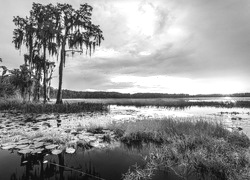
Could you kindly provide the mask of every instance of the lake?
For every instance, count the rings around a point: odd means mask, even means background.
[[[148,145],[130,147],[121,143],[116,143],[100,148],[99,146],[88,149],[76,147],[76,151],[72,154],[68,153],[64,153],[57,155],[52,155],[50,150],[45,150],[40,153],[34,154],[30,153],[26,154],[21,154],[17,152],[19,150],[0,150],[0,180],[10,179],[12,180],[21,179],[84,179],[88,180],[97,179],[105,179],[114,180],[121,179],[122,175],[127,172],[129,168],[133,169],[134,165],[143,166],[145,163],[144,157],[147,155]],[[109,105],[109,111],[105,113],[93,113],[61,114],[59,118],[56,114],[39,115],[35,116],[34,121],[25,121],[31,117],[22,114],[0,113],[0,129],[1,139],[7,138],[10,132],[18,134],[25,133],[36,136],[40,130],[48,134],[53,133],[61,135],[73,140],[79,136],[73,129],[90,125],[99,126],[103,126],[115,122],[131,121],[149,119],[178,118],[182,119],[189,118],[199,119],[199,117],[207,117],[209,120],[222,122],[228,129],[237,129],[242,131],[250,137],[250,108],[232,108],[210,107],[204,107],[192,106],[184,109],[147,106],[142,107],[130,106]],[[66,100],[64,101],[73,102],[81,101],[88,102],[99,102],[108,103],[118,101],[157,101],[157,99],[78,99],[76,100]],[[250,101],[250,98],[233,98],[227,97],[225,98],[186,98],[177,100],[196,101]],[[159,172],[154,176],[153,180],[168,179],[177,180],[181,179],[173,173],[167,173]],[[159,99],[162,101],[175,101],[178,99]],[[35,146],[34,142],[29,141],[26,145]],[[23,140],[24,137],[17,137]],[[86,133],[81,130],[80,133]]]
[[[29,179],[33,180],[46,179],[50,180],[54,179],[63,180],[67,179],[84,180],[118,180],[122,178],[122,174],[127,172],[129,166],[132,170],[134,165],[143,166],[145,162],[142,155],[147,155],[146,148],[132,147],[121,145],[122,146],[111,149],[96,149],[86,150],[78,148],[76,154],[71,154],[49,155],[45,153],[37,155],[21,155],[14,151],[12,152],[0,150],[0,180],[15,180],[20,179],[24,180]],[[166,173],[162,172],[158,172],[153,178],[152,180],[160,180],[165,179],[182,180],[172,172]],[[42,163],[47,161],[47,163]]]

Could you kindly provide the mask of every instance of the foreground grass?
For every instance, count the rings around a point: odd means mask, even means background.
[[[114,124],[109,127],[114,130],[124,143],[142,142],[155,142],[161,145],[151,149],[148,157],[146,166],[143,168],[138,167],[135,171],[129,171],[124,175],[124,179],[150,179],[156,170],[160,170],[167,171],[171,170],[184,179],[189,179],[195,177],[195,179],[221,179],[225,180],[246,179],[250,179],[250,165],[249,152],[250,140],[245,134],[235,131],[231,132],[224,128],[222,124],[201,120],[193,121],[185,119],[171,120],[173,119],[164,119],[160,120],[147,120],[132,122],[126,122],[122,124]]]
[[[0,110],[13,111],[19,111],[22,113],[69,113],[88,112],[101,112],[108,111],[108,105],[107,105],[100,103],[93,103],[79,102],[73,103],[55,104],[51,104],[33,103],[29,102],[25,103],[15,100],[1,100],[0,105]]]

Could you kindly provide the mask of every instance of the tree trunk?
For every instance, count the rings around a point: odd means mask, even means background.
[[[38,69],[36,69],[35,74],[35,81],[36,79],[35,84],[33,95],[33,101],[36,102],[38,101],[38,72],[39,74]]]
[[[62,98],[62,86],[63,70],[63,65],[65,61],[65,42],[62,43],[61,55],[60,59],[59,72],[59,85],[57,95],[57,99],[56,104],[61,104],[63,103]]]
[[[49,68],[49,72],[47,72],[48,76],[47,87],[47,97],[48,101],[50,101],[50,97],[51,85],[51,81],[54,68],[53,66],[56,66],[54,64],[50,64]]]
[[[29,62],[30,60],[29,65],[29,72],[30,70],[29,74],[30,72],[29,76],[30,74],[30,79],[32,79],[32,67],[33,61],[32,63],[33,59],[33,43],[32,36],[30,33],[30,35],[29,39],[30,37],[29,44],[29,58],[30,58]],[[32,85],[29,86],[29,103],[31,99],[32,88],[33,89],[34,84],[32,81]]]
[[[42,73],[41,75],[42,71],[41,73],[41,67],[39,70],[38,84],[37,90],[38,94],[37,93],[38,96],[37,97],[38,103],[40,100],[40,92],[41,84],[40,83],[41,77]]]
[[[35,102],[39,102],[40,100],[40,87],[41,73],[41,68],[38,67],[36,70],[36,78],[34,92],[34,100]]]
[[[44,95],[44,105],[47,101],[47,95],[46,91],[47,93],[46,88],[47,90],[46,85],[46,78],[47,74],[46,63],[46,45],[45,43],[43,48],[44,50],[44,56],[43,54],[44,58],[44,63],[43,63],[44,77],[43,81]]]

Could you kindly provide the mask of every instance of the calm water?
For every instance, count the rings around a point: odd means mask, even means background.
[[[118,180],[122,178],[122,174],[127,172],[129,167],[133,169],[133,165],[143,166],[145,163],[142,156],[147,154],[147,150],[138,148],[120,146],[113,149],[104,149],[102,150],[98,149],[86,150],[79,148],[75,154],[45,155],[47,154],[33,155],[19,155],[15,152],[0,150],[0,180],[24,180],[28,179],[33,180],[40,180],[44,179],[49,180],[67,180],[96,180],[100,179],[111,180]],[[164,179],[175,180],[181,180],[172,173],[168,173],[158,172],[153,178],[153,180],[160,180]],[[48,161],[47,163],[43,163],[44,161]]]

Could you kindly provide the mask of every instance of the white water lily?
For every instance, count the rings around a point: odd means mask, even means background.
[[[73,154],[75,151],[75,149],[71,147],[67,147],[69,148],[66,148],[66,153]]]
[[[61,151],[63,150],[58,149],[54,149],[54,151],[53,149],[51,153],[55,155],[57,155],[63,152]]]

